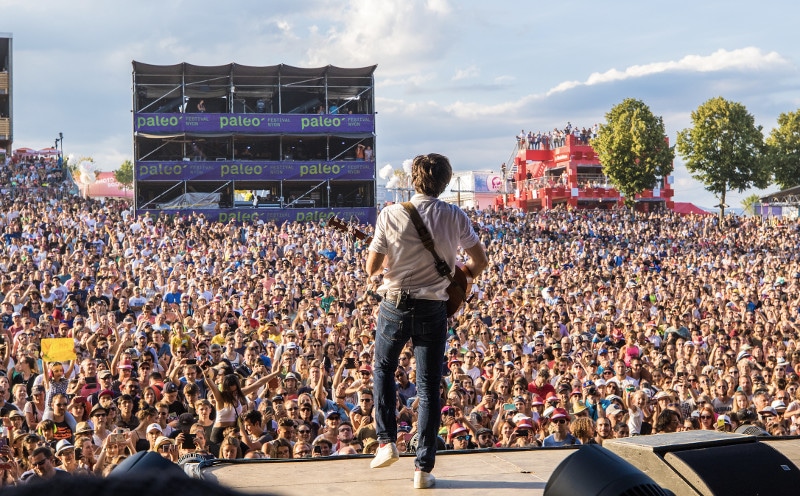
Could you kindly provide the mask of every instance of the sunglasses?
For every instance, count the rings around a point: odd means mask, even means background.
[[[49,459],[45,458],[41,460],[37,462],[37,461],[32,462],[32,466],[33,465],[37,467],[42,467],[48,460]]]
[[[555,419],[550,422],[558,424],[563,424],[567,422],[567,420],[562,418],[558,419]]]

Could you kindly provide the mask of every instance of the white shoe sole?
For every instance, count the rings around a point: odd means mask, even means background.
[[[399,457],[391,457],[380,461],[376,460],[378,459],[373,459],[370,465],[370,468],[384,468],[389,466],[393,464],[399,460]]]

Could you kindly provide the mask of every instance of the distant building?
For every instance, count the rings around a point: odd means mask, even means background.
[[[134,61],[132,74],[134,110],[133,121],[135,209],[139,215],[181,215],[202,211],[206,218],[225,222],[292,221],[318,222],[335,216],[372,222],[376,219],[374,66],[355,68],[326,67],[302,68],[285,65],[256,67],[237,64],[202,66],[185,63],[162,66]]]
[[[797,219],[800,215],[800,185],[770,194],[760,198],[760,202],[754,205],[754,214],[763,218],[778,217],[784,217],[790,219]]]
[[[572,208],[612,208],[623,204],[624,198],[619,191],[612,186],[605,175],[596,153],[591,146],[573,135],[566,135],[563,146],[529,149],[523,140],[514,159],[507,172],[508,187],[512,193],[506,198],[506,205],[528,211],[553,208],[560,205]],[[638,210],[647,211],[663,208],[673,208],[672,175],[659,180],[655,188],[644,191],[635,198]],[[503,199],[498,196],[497,205],[503,205]]]
[[[472,208],[481,209],[492,208],[496,205],[498,198],[504,191],[503,186],[502,174],[494,171],[472,171],[468,172],[454,173],[449,185],[440,198],[445,201],[455,204],[463,208]]]
[[[12,33],[0,33],[0,163],[4,162],[6,157],[11,157],[13,138],[13,80]]]

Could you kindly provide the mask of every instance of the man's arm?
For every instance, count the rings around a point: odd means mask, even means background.
[[[464,264],[473,279],[477,278],[488,266],[488,258],[482,243],[480,241],[470,248],[465,250],[470,259]],[[368,268],[369,266],[369,258],[368,260]]]
[[[366,267],[367,274],[370,279],[374,276],[379,275],[383,269],[385,259],[385,255],[371,250],[369,249],[366,263]],[[484,255],[485,258],[485,252]]]

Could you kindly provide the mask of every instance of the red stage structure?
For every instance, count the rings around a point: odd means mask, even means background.
[[[528,149],[521,145],[509,170],[509,178],[514,194],[509,194],[505,205],[527,211],[533,211],[552,208],[561,205],[571,208],[612,208],[622,205],[624,200],[619,191],[611,186],[603,171],[597,155],[591,146],[582,142],[575,135],[566,135],[563,146],[546,149]],[[648,211],[664,208],[673,208],[674,204],[672,200],[674,193],[671,183],[671,177],[660,179],[654,189],[644,191],[635,197],[637,210]],[[503,205],[502,195],[498,200],[498,207]]]

